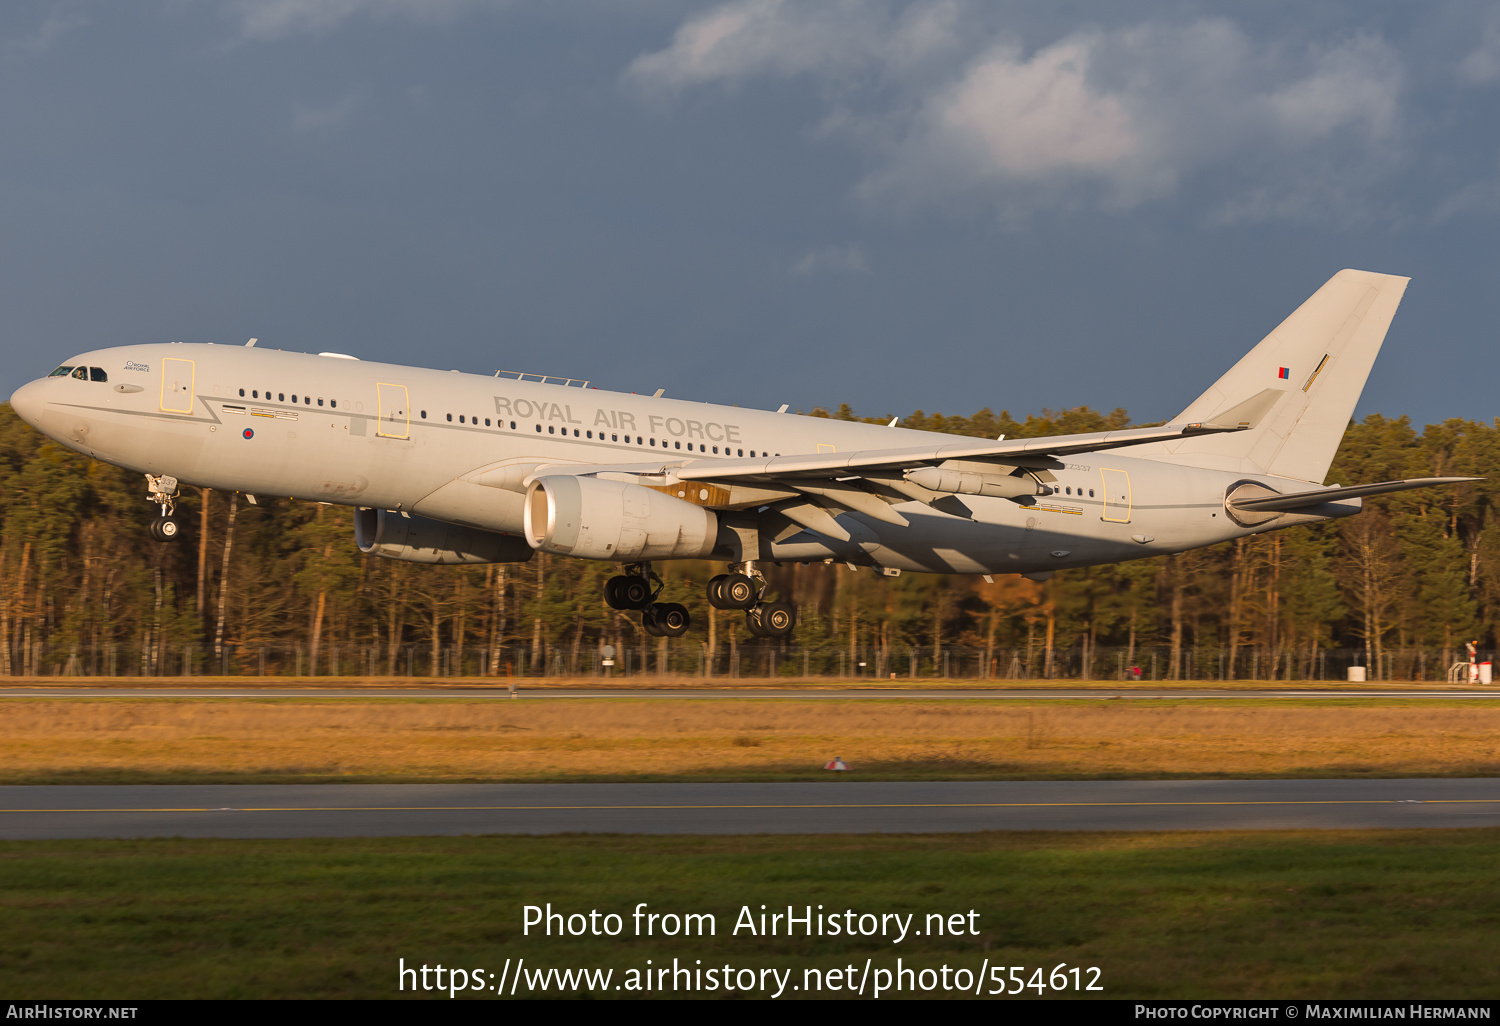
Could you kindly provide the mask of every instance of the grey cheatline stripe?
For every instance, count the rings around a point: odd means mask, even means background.
[[[1125,802],[865,803],[709,804],[536,805],[382,806],[239,807],[73,808],[0,809],[0,813],[159,813],[184,812],[285,812],[458,811],[605,811],[706,810],[861,809],[1048,808],[1287,806],[1417,804],[1500,804],[1500,798],[1490,799],[1395,799],[1195,801]]]

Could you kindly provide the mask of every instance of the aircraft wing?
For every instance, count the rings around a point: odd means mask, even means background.
[[[679,479],[707,481],[751,478],[778,479],[793,477],[851,476],[866,471],[898,469],[953,460],[1005,463],[1007,457],[1055,457],[1212,433],[1243,430],[1240,426],[1192,424],[1006,441],[964,439],[936,446],[722,460],[699,461],[682,464],[676,472]]]
[[[848,531],[836,521],[835,514],[844,510],[858,511],[885,522],[905,526],[909,521],[891,505],[914,499],[962,518],[973,514],[957,495],[928,489],[905,478],[910,472],[956,460],[967,464],[991,462],[1009,472],[1020,466],[1035,472],[1058,467],[1057,457],[1218,432],[1245,430],[1245,423],[1173,425],[1010,441],[956,438],[932,446],[733,459],[667,459],[646,464],[537,466],[526,479],[527,483],[552,473],[610,476],[661,475],[673,483],[647,486],[683,496],[680,483],[698,482],[712,489],[704,492],[708,504],[723,508],[772,507],[793,522],[822,535],[848,541]],[[989,491],[996,481],[976,484],[979,494],[1023,495],[1046,494],[1038,479],[1015,480],[1013,490]]]

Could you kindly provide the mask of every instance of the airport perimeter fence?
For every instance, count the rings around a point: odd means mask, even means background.
[[[1366,681],[1468,682],[1467,655],[1460,650],[1394,649],[1370,660],[1363,649],[1298,649],[1274,653],[1258,647],[1183,650],[1175,667],[1170,647],[1076,646],[1068,649],[905,646],[887,648],[814,646],[772,641],[724,642],[710,650],[706,642],[687,638],[618,644],[613,647],[556,647],[536,655],[527,643],[498,648],[414,645],[398,647],[325,645],[315,654],[309,646],[222,646],[160,643],[147,647],[115,644],[65,647],[40,641],[10,654],[10,676],[141,678],[204,677],[292,677],[478,679],[678,678],[683,679],[828,679],[875,682],[952,680],[1229,681],[1348,681],[1350,667],[1364,667]],[[1493,654],[1483,651],[1477,659],[1489,661]]]

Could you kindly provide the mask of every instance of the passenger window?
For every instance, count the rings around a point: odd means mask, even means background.
[[[88,380],[88,372],[87,368],[83,366],[79,366],[74,369],[70,377],[80,380]]]
[[[1088,495],[1089,493],[1089,497],[1094,497],[1095,493],[1093,489],[1090,489]]]
[[[317,403],[320,407],[324,405],[324,400],[322,397],[318,397]]]
[[[713,454],[717,454],[719,450],[719,449],[717,445],[716,445],[712,447]]]
[[[749,454],[753,459],[756,455],[756,454],[755,450],[751,449]]]
[[[586,438],[591,439],[592,439],[592,431],[590,430],[586,432]]]
[[[744,455],[744,450],[740,449],[736,452],[738,452],[738,456],[743,457]]]
[[[258,398],[258,390],[252,390],[252,398]],[[243,396],[243,389],[241,393]]]
[[[618,435],[615,433],[611,433],[611,440],[617,442],[618,440]]]
[[[486,417],[484,420],[484,425],[488,427],[489,425],[490,427],[490,418]]]
[[[106,372],[102,368],[93,367],[89,368],[90,380],[96,382],[104,382],[108,381]]]
[[[548,428],[548,434],[555,434],[555,426],[549,425]]]
[[[241,389],[237,390],[240,397],[244,397],[245,395],[245,390],[241,388]]]
[[[73,366],[60,366],[47,376],[68,376],[73,370]]]
[[[337,408],[337,400],[330,400],[330,408]]]
[[[536,430],[539,434],[542,430],[542,427],[539,423],[535,427]]]
[[[516,426],[516,422],[512,421],[509,425],[511,430],[515,430],[517,425]]]
[[[427,419],[427,411],[423,410],[419,412],[421,419]]]
[[[278,401],[283,402],[285,401],[285,393],[278,393]],[[267,397],[269,400],[270,394],[268,390]],[[295,397],[293,397],[293,401],[295,401]]]
[[[674,448],[677,449],[681,449],[681,443],[681,441],[674,442]]]
[[[644,440],[642,436],[636,436],[636,445],[640,445],[644,444]]]

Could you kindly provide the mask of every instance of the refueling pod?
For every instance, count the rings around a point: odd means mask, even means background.
[[[556,475],[539,478],[529,488],[524,507],[524,528],[527,542],[536,548],[553,553],[584,558],[630,562],[656,559],[707,558],[715,545],[719,526],[714,513],[691,503],[636,484],[590,477]]]
[[[355,531],[356,542],[361,552],[409,562],[436,564],[471,564],[525,562],[531,558],[534,550],[523,538],[461,526],[423,517],[374,508],[356,508]]]

